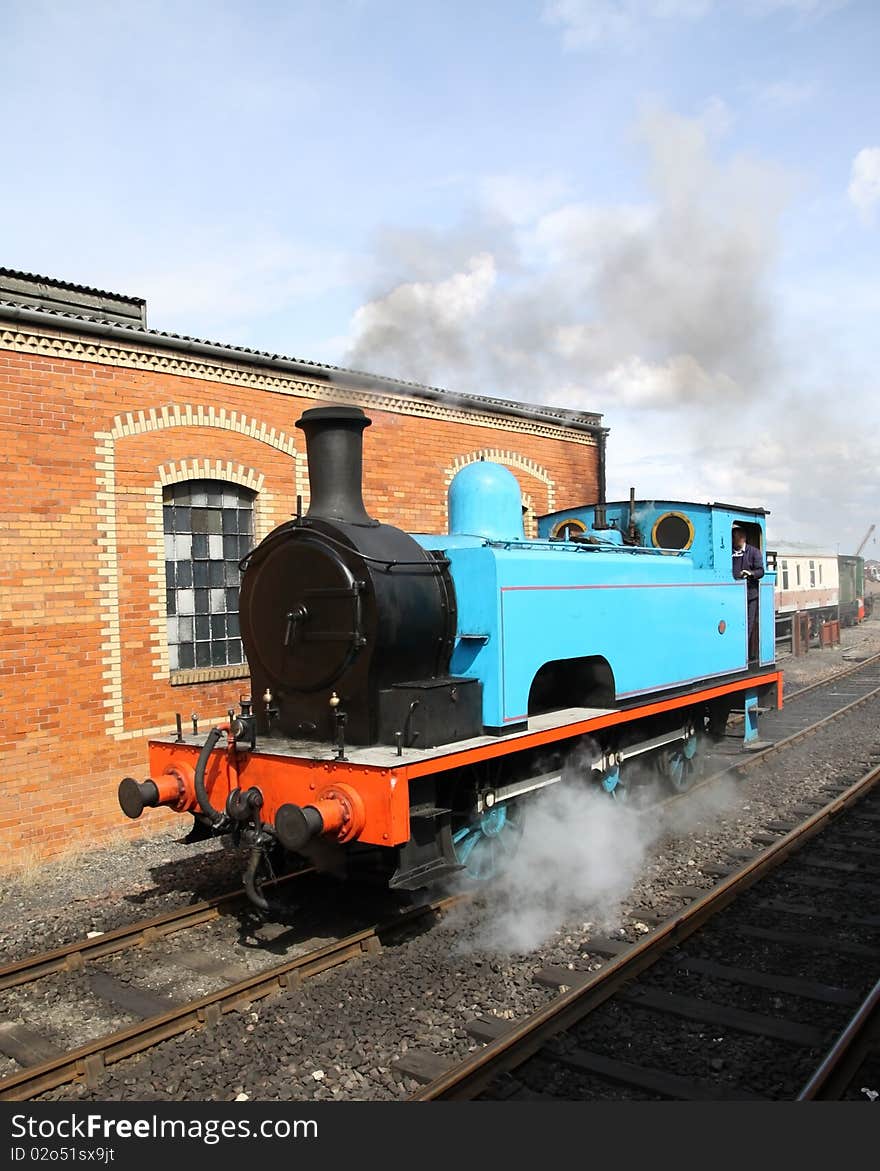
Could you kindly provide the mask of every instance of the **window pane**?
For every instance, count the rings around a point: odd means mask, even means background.
[[[197,642],[195,645],[196,659],[196,667],[211,666],[211,644],[208,642]]]
[[[177,590],[177,607],[180,614],[190,615],[194,613],[195,599],[194,591],[190,589]]]
[[[178,647],[175,645],[169,645],[169,666],[172,671],[178,669],[179,659]]]
[[[207,537],[208,543],[208,555],[213,560],[223,560],[223,546],[221,535],[212,534]]]
[[[192,548],[193,538],[188,534],[177,534],[174,539],[175,560],[187,560],[193,555]]]
[[[239,607],[239,590],[236,588],[227,588],[225,592],[226,596],[226,609],[230,611],[238,611]]]
[[[208,532],[208,511],[205,509],[192,509],[192,533],[205,534]]]
[[[191,644],[181,644],[178,649],[179,665],[180,670],[194,667],[194,646]]]
[[[226,559],[233,559],[237,562],[239,560],[238,547],[238,540],[237,536],[225,536],[223,539],[223,554]]]
[[[241,643],[240,639],[230,639],[228,643],[228,661],[231,663],[241,663],[244,661],[242,653]]]
[[[226,618],[223,614],[215,615],[210,618],[211,634],[211,640],[224,639],[226,635]]]
[[[227,617],[227,631],[230,636],[236,636],[240,634],[239,618],[239,614],[230,613]]]
[[[208,555],[208,539],[207,535],[194,535],[192,538],[192,544],[191,555],[193,559],[207,559]]]
[[[176,583],[178,588],[191,588],[193,584],[193,563],[190,561],[178,562],[176,568]]]
[[[193,617],[179,617],[178,620],[179,642],[189,642],[193,641]]]
[[[206,615],[197,615],[195,618],[195,638],[201,640],[209,639],[210,634],[210,618]]]
[[[179,641],[178,630],[178,619],[169,617],[167,620],[167,639],[170,644],[175,644]]]
[[[225,593],[227,592],[222,589],[210,589],[210,613],[223,613],[227,609]]]
[[[177,598],[174,590],[166,590],[166,609],[168,614],[172,615],[176,614],[177,604]]]
[[[209,582],[209,562],[205,561],[195,561],[192,566],[193,570],[193,583],[195,587],[204,588],[208,586]]]
[[[207,527],[206,530],[209,534],[218,535],[222,533],[222,512],[218,509],[211,509],[206,512]]]
[[[169,533],[173,532],[173,508],[169,505],[165,505],[163,508],[163,528],[165,533]]]
[[[172,561],[166,561],[165,565],[166,585],[166,589],[173,590],[175,586],[175,563]]]
[[[206,589],[197,589],[194,591],[195,599],[195,614],[209,614],[209,591]]]
[[[224,562],[221,560],[213,560],[207,563],[209,570],[209,580],[208,584],[213,587],[222,587],[224,584]]]
[[[239,584],[241,573],[238,567],[238,560],[225,562],[225,584],[228,586],[238,586]]]
[[[227,660],[226,653],[226,641],[219,641],[211,643],[211,659],[212,665],[225,665]]]

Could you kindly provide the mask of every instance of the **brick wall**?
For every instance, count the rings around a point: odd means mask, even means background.
[[[597,451],[590,436],[549,423],[510,419],[393,393],[334,391],[275,371],[192,360],[147,346],[116,347],[60,330],[4,327],[0,321],[0,439],[6,464],[0,482],[0,768],[0,867],[12,870],[116,836],[154,832],[175,816],[162,811],[135,823],[124,818],[115,799],[118,782],[126,775],[144,779],[147,737],[173,730],[175,712],[197,712],[205,729],[248,689],[246,677],[171,686],[168,667],[162,527],[162,486],[184,479],[224,479],[255,489],[258,538],[294,513],[297,493],[308,499],[304,436],[294,425],[304,409],[327,401],[360,404],[374,422],[365,434],[364,497],[370,515],[412,531],[446,531],[446,489],[457,468],[481,455],[510,466],[535,514],[596,498]]]

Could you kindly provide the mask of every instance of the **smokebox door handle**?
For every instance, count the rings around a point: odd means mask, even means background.
[[[297,626],[301,623],[305,621],[308,616],[308,612],[304,606],[299,606],[287,613],[286,618],[287,619],[283,644],[288,649],[295,638]]]

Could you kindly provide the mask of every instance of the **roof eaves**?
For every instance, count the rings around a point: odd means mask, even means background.
[[[206,350],[216,350],[218,354],[264,364],[284,364],[302,367],[303,373],[316,375],[331,383],[335,374],[368,386],[402,389],[430,399],[444,400],[448,399],[497,411],[514,412],[532,418],[594,431],[608,431],[601,424],[602,414],[593,412],[581,412],[447,390],[415,382],[287,356],[158,330],[148,329],[129,323],[65,312],[47,307],[28,311],[13,302],[0,299],[0,319],[7,309],[9,317],[47,317],[78,324],[92,332],[99,326],[108,337],[123,333],[140,342],[159,344],[163,341]]]

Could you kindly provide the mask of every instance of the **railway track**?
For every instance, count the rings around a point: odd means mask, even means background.
[[[80,1079],[92,1087],[98,1083],[106,1067],[187,1031],[217,1024],[224,1014],[242,1009],[268,996],[299,985],[303,982],[351,959],[380,953],[385,942],[443,913],[461,901],[464,896],[448,896],[406,911],[390,919],[355,932],[233,982],[209,994],[149,1015],[131,1025],[99,1037],[87,1044],[55,1053],[0,1080],[0,1100],[17,1101],[26,1100],[71,1081]]]
[[[546,1007],[498,1034],[484,1047],[416,1092],[410,1100],[649,1098],[689,1100],[840,1097],[860,1085],[859,1069],[871,1052],[877,1070],[880,920],[871,903],[880,872],[880,767],[875,767],[795,828],[779,826],[776,840],[633,945],[597,949],[604,962],[599,971],[543,971],[542,980],[563,990]]]
[[[764,712],[761,718],[761,738],[747,755],[742,752],[742,736],[735,730],[741,723],[734,715],[731,729],[721,744],[710,749],[702,785],[710,785],[724,775],[747,771],[772,755],[819,731],[830,722],[858,709],[861,705],[880,695],[880,655],[876,655],[829,678],[797,690],[786,697],[782,710]],[[699,786],[695,786],[682,795],[684,799]]]
[[[219,1020],[219,1016],[360,954],[380,949],[379,941],[410,921],[436,914],[446,903],[437,902],[374,928],[354,932],[324,947],[287,957],[283,963],[236,980],[234,971],[226,972],[222,988],[183,1004],[157,1003],[156,996],[142,995],[136,979],[123,991],[122,1006],[128,1017],[141,1017],[71,1050],[45,1044],[40,1031],[15,1020],[0,1021],[0,1047],[23,1067],[0,1081],[0,1096],[21,1100],[76,1079],[94,1085],[105,1066],[188,1029]],[[112,997],[121,993],[117,982],[95,962],[130,948],[147,946],[188,928],[210,924],[232,912],[241,901],[241,891],[126,927],[0,968],[0,990],[16,988],[58,973],[80,973],[86,968],[97,969],[99,993]],[[720,753],[710,783],[723,773],[754,767],[757,761],[821,727],[824,722],[880,693],[880,660],[880,655],[824,682],[788,696],[783,712],[765,714],[762,731],[777,738],[761,751],[744,755],[738,747],[733,757]],[[688,793],[671,800],[688,800]]]
[[[808,694],[828,685],[836,685],[842,683],[850,676],[863,670],[869,670],[873,667],[880,665],[880,654],[875,654],[855,662],[826,678],[803,686],[789,693],[785,697],[786,703]],[[776,665],[785,671],[784,663]]]
[[[180,932],[209,923],[245,905],[246,897],[242,888],[162,914],[69,943],[53,950],[31,956],[0,966],[0,991],[29,983],[57,972],[81,970],[88,963],[136,947],[141,947]],[[315,872],[312,866],[265,884],[265,889],[277,891],[296,879]]]

